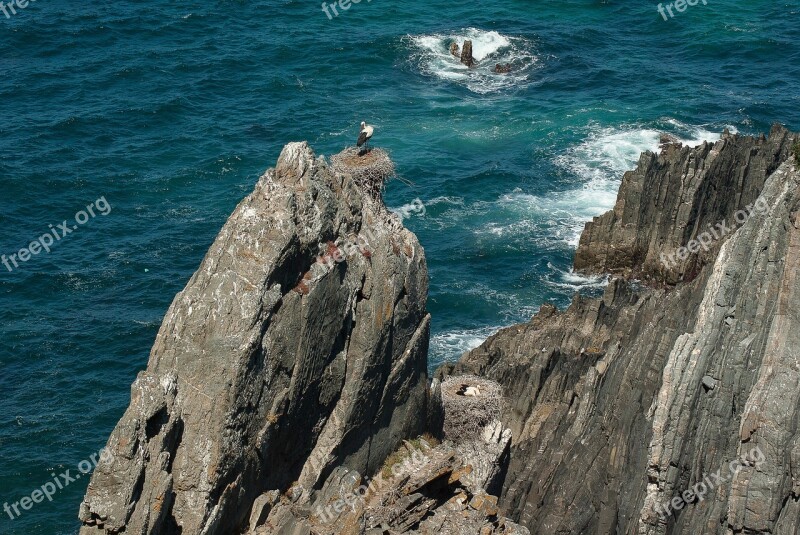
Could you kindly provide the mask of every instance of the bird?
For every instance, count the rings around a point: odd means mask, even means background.
[[[458,395],[476,397],[481,395],[479,388],[476,386],[472,386],[465,384],[461,384],[458,392],[457,393]]]
[[[480,391],[478,387],[468,386],[465,390],[465,391],[464,395],[469,396],[480,396]]]
[[[368,125],[362,121],[361,123],[360,134],[357,142],[357,146],[360,147],[365,144],[370,140],[373,135],[374,129],[373,127]],[[366,153],[366,145],[364,150]]]

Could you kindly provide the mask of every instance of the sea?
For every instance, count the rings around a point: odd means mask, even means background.
[[[501,327],[530,320],[544,302],[565,309],[576,292],[599,296],[608,280],[574,274],[570,265],[584,223],[613,207],[622,174],[634,167],[642,151],[657,151],[661,134],[670,134],[691,146],[718,139],[725,128],[744,135],[766,133],[775,121],[800,131],[800,0],[699,0],[687,5],[643,0],[482,0],[477,2],[364,0],[338,1],[258,0],[69,2],[62,0],[25,0],[0,5],[0,256],[0,300],[0,534],[74,534],[91,463],[130,401],[130,385],[146,364],[157,330],[174,295],[185,286],[230,213],[289,142],[307,140],[316,153],[328,157],[355,143],[361,120],[375,125],[374,145],[390,152],[402,180],[389,182],[384,200],[423,243],[430,271],[431,370],[476,346]],[[478,64],[469,70],[448,53],[449,45],[471,39]],[[493,73],[496,64],[511,64],[509,74]]]

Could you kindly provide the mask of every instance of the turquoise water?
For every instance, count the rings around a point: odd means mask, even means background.
[[[290,140],[308,140],[318,153],[331,154],[354,142],[361,119],[376,125],[375,144],[391,151],[401,175],[415,184],[391,183],[385,199],[425,245],[431,274],[432,367],[478,344],[498,327],[529,319],[544,300],[566,307],[574,290],[599,293],[604,281],[570,274],[571,256],[584,221],[612,207],[621,173],[634,165],[641,150],[656,149],[659,133],[667,131],[690,143],[716,139],[724,126],[745,134],[766,131],[774,120],[800,130],[800,1],[708,1],[664,21],[652,2],[486,0],[480,3],[363,1],[329,21],[318,2],[272,1],[66,3],[60,0],[38,0],[7,20],[0,12],[0,219],[0,254],[10,255],[60,224],[102,196],[112,207],[106,216],[100,213],[11,272],[0,264],[0,341],[0,503],[13,503],[98,451],[129,402],[129,385],[145,365],[156,331],[172,298],[186,283],[232,209]],[[13,520],[0,510],[0,534],[75,533],[77,509],[87,484],[84,476]],[[450,41],[472,38],[481,64],[472,73],[461,69],[445,52]],[[491,75],[488,66],[501,62],[515,65],[510,76]]]

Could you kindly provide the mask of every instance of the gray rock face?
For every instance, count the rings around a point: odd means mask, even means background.
[[[530,323],[504,329],[439,373],[479,374],[499,382],[509,403],[503,421],[515,437],[499,506],[534,533],[719,534],[748,533],[794,534],[800,532],[800,285],[800,173],[785,151],[793,134],[775,127],[768,140],[734,137],[691,150],[669,146],[658,156],[643,154],[638,170],[625,175],[615,210],[588,224],[576,258],[576,265],[593,272],[608,270],[628,277],[612,280],[601,299],[576,298],[563,313],[546,304]],[[758,201],[762,207],[708,249],[694,254],[673,269],[661,269],[658,256],[693,237],[704,224],[733,217],[737,209]],[[651,286],[628,280],[635,276],[650,278]]]
[[[788,154],[794,135],[776,126],[767,140],[727,135],[719,143],[688,149],[669,142],[659,156],[644,154],[636,171],[625,174],[615,209],[588,224],[575,258],[576,269],[617,274],[600,300],[576,296],[565,312],[545,304],[530,323],[506,328],[436,375],[479,375],[502,385],[502,422],[492,421],[475,441],[421,448],[403,440],[448,425],[440,381],[427,388],[426,359],[430,319],[426,311],[427,273],[424,254],[416,238],[347,176],[335,173],[303,143],[290,144],[229,219],[198,270],[168,310],[147,366],[132,387],[131,405],[108,440],[113,462],[98,465],[81,508],[82,534],[316,534],[353,533],[537,534],[800,533],[800,228],[800,173]],[[411,468],[386,479],[363,500],[354,497],[367,473],[375,476],[402,442]],[[708,234],[720,222],[726,231]]]
[[[713,262],[725,237],[741,225],[742,215],[737,221],[737,211],[747,214],[760,209],[755,204],[767,178],[791,153],[791,135],[785,128],[775,126],[768,139],[725,134],[723,139],[713,144],[707,143],[693,149],[676,144],[666,144],[659,155],[643,153],[635,170],[625,173],[614,209],[586,224],[574,261],[576,271],[587,273],[610,273],[670,284],[693,279],[704,265]]]
[[[249,533],[256,535],[262,533],[332,535],[391,535],[408,534],[431,535],[531,535],[527,529],[502,516],[497,505],[498,497],[486,493],[486,488],[506,459],[512,434],[497,421],[493,421],[480,436],[457,444],[449,441],[433,446],[423,439],[407,442],[389,458],[383,470],[370,479],[364,479],[359,472],[343,467],[337,468],[321,490],[306,499],[301,498],[294,503],[287,501],[278,505],[263,523]]]
[[[465,40],[462,49],[460,59],[461,63],[468,67],[473,67],[476,62],[473,56],[473,45],[471,40]]]
[[[286,145],[274,170],[268,171],[230,217],[191,280],[170,306],[153,347],[147,368],[132,385],[131,404],[107,442],[115,461],[95,471],[81,509],[82,533],[171,534],[233,534],[262,521],[275,503],[274,490],[286,491],[293,481],[307,489],[320,486],[337,466],[344,465],[372,474],[403,439],[421,434],[426,424],[428,395],[426,361],[430,322],[426,309],[428,279],[424,251],[416,239],[381,205],[364,196],[348,176],[336,175],[303,142]],[[266,492],[268,497],[257,503],[251,520],[253,501]]]

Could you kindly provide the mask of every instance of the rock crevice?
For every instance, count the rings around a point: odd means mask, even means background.
[[[107,443],[115,460],[96,469],[80,511],[83,533],[236,533],[246,528],[252,504],[259,495],[273,489],[284,491],[295,481],[310,489],[321,485],[334,468],[345,464],[366,473],[375,470],[402,440],[422,433],[427,423],[427,352],[429,317],[426,308],[428,280],[424,253],[416,237],[347,175],[336,173],[303,142],[286,145],[275,168],[262,175],[253,192],[238,205],[190,281],[169,307],[146,367],[132,386],[131,403]]]
[[[601,298],[577,295],[563,312],[547,304],[527,323],[504,328],[456,362],[442,366],[429,385],[426,366],[431,321],[426,309],[428,281],[424,251],[417,240],[353,174],[331,168],[304,143],[291,143],[231,215],[194,276],[168,309],[145,369],[132,385],[130,405],[107,442],[113,461],[98,465],[81,508],[82,534],[192,534],[271,533],[304,535],[433,533],[528,534],[800,533],[800,353],[800,172],[789,151],[798,136],[777,125],[766,138],[725,134],[720,141],[690,149],[667,139],[659,155],[643,153],[636,169],[624,175],[615,208],[587,224],[575,256],[576,271],[613,274]],[[475,418],[455,417],[462,406]]]
[[[530,323],[504,329],[454,364],[440,369],[438,375],[473,373],[498,381],[511,404],[503,418],[514,434],[510,462],[499,505],[513,518],[537,533],[636,533],[642,535],[673,533],[758,533],[791,534],[800,532],[800,510],[797,499],[800,404],[800,286],[797,279],[800,207],[800,174],[788,151],[797,135],[775,126],[767,139],[725,135],[721,141],[691,149],[668,143],[660,155],[643,154],[637,169],[624,176],[615,209],[588,224],[575,257],[576,269],[617,274],[600,299],[577,297],[563,313],[545,305]],[[749,206],[758,206],[707,247],[692,252],[672,266],[664,266],[659,255],[686,245],[711,223],[733,219]]]

